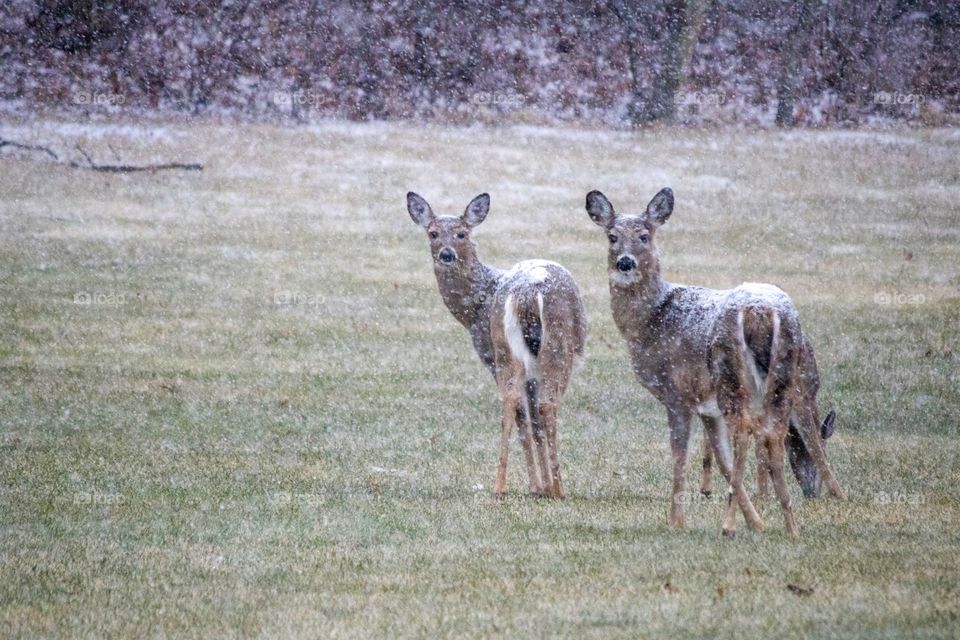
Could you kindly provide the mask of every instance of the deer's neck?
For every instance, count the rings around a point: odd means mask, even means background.
[[[611,305],[615,321],[622,334],[628,339],[644,339],[649,332],[657,329],[651,327],[651,319],[659,310],[668,293],[674,286],[661,278],[658,268],[644,277],[627,282],[620,280],[615,272],[611,274],[609,283],[611,296]]]
[[[495,374],[494,352],[490,330],[490,311],[493,307],[497,284],[502,272],[486,265],[477,259],[472,259],[452,269],[446,269],[436,266],[435,272],[443,301],[452,314],[469,332],[474,348],[481,360],[490,372]]]
[[[484,264],[480,260],[475,258],[453,268],[445,268],[435,265],[435,273],[442,298],[449,311],[464,326],[469,329],[480,323],[488,323],[488,303],[492,298],[501,272]]]

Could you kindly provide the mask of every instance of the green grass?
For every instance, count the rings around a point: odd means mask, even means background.
[[[835,132],[668,131],[639,133],[335,124],[306,129],[168,123],[146,140],[114,126],[79,129],[45,122],[6,125],[8,137],[85,145],[103,161],[110,142],[125,161],[204,161],[204,173],[106,176],[3,153],[0,166],[0,634],[13,635],[355,637],[436,636],[703,637],[954,637],[960,624],[960,432],[960,138],[955,131]],[[677,210],[659,235],[665,274],[671,280],[726,288],[746,280],[775,282],[793,295],[815,345],[824,382],[820,403],[840,414],[829,457],[850,499],[803,501],[792,482],[802,538],[790,544],[774,502],[765,505],[766,535],[721,539],[719,502],[692,503],[684,532],[666,527],[670,468],[665,412],[634,380],[608,308],[604,237],[583,212],[584,193],[600,187],[622,211],[639,211],[664,184],[676,190]],[[569,498],[560,504],[527,498],[519,446],[512,449],[510,497],[501,505],[491,498],[500,426],[495,386],[437,295],[425,238],[406,215],[404,193],[413,188],[440,213],[458,214],[477,192],[492,193],[492,213],[475,235],[483,258],[500,267],[534,256],[559,260],[581,285],[591,324],[586,356],[560,409],[561,456]],[[917,296],[910,303],[884,304],[883,295]],[[693,460],[688,480],[695,489],[700,466]],[[76,304],[84,293],[100,302]]]

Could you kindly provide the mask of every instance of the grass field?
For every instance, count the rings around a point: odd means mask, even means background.
[[[546,636],[589,637],[955,637],[960,627],[960,373],[960,134],[955,130],[856,132],[651,131],[637,134],[527,128],[425,128],[396,124],[329,124],[297,129],[209,124],[76,125],[52,122],[0,124],[0,135],[70,148],[77,142],[101,161],[201,160],[204,172],[111,177],[4,151],[0,162],[0,634],[105,637],[195,636],[335,637]],[[721,503],[693,500],[683,532],[666,527],[671,468],[665,412],[634,380],[608,308],[604,238],[583,210],[584,193],[599,187],[622,209],[638,211],[665,184],[676,190],[676,212],[659,234],[665,276],[674,281],[729,288],[745,280],[774,282],[792,294],[819,354],[822,407],[840,414],[828,453],[850,499],[804,501],[792,480],[802,541],[790,544],[774,501],[764,506],[767,534],[720,538]],[[413,188],[441,213],[458,214],[476,193],[491,192],[492,212],[475,234],[483,259],[502,268],[530,256],[559,260],[580,283],[590,321],[587,355],[560,410],[561,456],[569,498],[561,503],[528,498],[519,446],[512,449],[510,497],[500,505],[491,498],[500,422],[495,386],[437,294],[425,237],[406,214],[404,194]],[[689,479],[695,489],[700,465],[691,463]]]

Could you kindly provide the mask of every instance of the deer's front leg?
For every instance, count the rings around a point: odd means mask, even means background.
[[[668,417],[670,429],[670,438],[673,462],[673,481],[671,505],[669,515],[669,525],[679,528],[684,527],[684,505],[686,501],[685,488],[685,473],[691,429],[691,413],[680,408],[668,409]]]
[[[786,533],[790,539],[795,540],[799,539],[799,532],[792,509],[790,494],[784,477],[784,458],[785,454],[784,441],[788,426],[784,417],[771,432],[765,434],[761,441],[768,450],[769,472],[772,477],[775,492],[780,503],[784,517]]]

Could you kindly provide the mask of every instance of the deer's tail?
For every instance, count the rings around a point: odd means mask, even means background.
[[[537,379],[539,375],[538,357],[545,338],[543,319],[544,298],[542,293],[533,288],[529,288],[509,294],[506,299],[504,309],[504,329],[509,347],[513,355],[524,364],[527,379]]]
[[[794,375],[795,359],[792,355],[797,342],[800,338],[798,329],[789,317],[784,318],[775,307],[764,305],[752,305],[742,310],[738,317],[744,373],[744,384],[748,392],[751,412],[756,416],[776,403],[784,401],[790,382]]]

